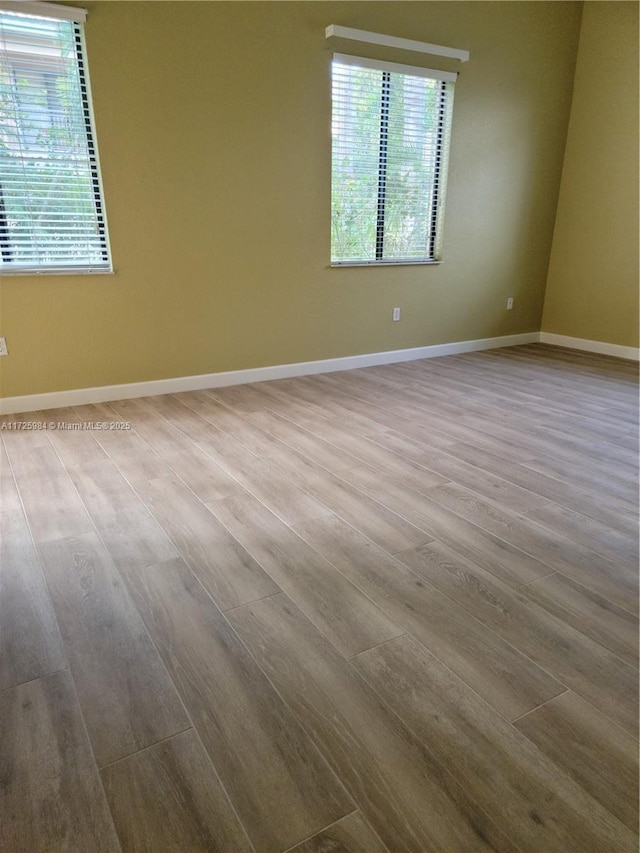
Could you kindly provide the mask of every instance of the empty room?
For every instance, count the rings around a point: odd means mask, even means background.
[[[10,853],[637,853],[638,839],[638,4],[632,1],[330,0],[129,0],[56,3],[0,0],[0,850]]]

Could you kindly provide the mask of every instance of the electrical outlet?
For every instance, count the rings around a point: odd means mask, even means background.
[[[506,310],[511,310],[513,309],[513,305],[514,299],[511,297],[510,296],[507,300]]]
[[[8,351],[7,347],[6,340],[4,337],[0,337],[0,356],[7,355],[8,355]]]
[[[394,307],[393,310],[393,318],[392,316],[393,321],[399,321],[400,319],[400,307]]]

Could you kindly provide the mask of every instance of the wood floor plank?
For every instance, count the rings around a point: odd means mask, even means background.
[[[217,426],[212,423],[212,419],[207,419],[208,406],[213,406],[216,410],[220,407],[220,403],[214,400],[209,391],[193,391],[142,398],[145,403],[156,411],[173,426],[179,429],[196,442],[210,431],[220,430]]]
[[[321,438],[299,427],[292,422],[265,409],[258,412],[238,412],[221,403],[213,397],[204,393],[194,401],[185,398],[185,404],[194,406],[212,425],[234,439],[234,447],[237,442],[259,457],[264,457],[272,453],[286,453],[290,446],[328,470],[337,472],[354,464],[354,458]],[[193,436],[197,441],[199,436]]]
[[[97,403],[93,404],[86,404],[74,406],[73,410],[78,418],[83,422],[88,423],[118,423],[122,424],[126,423],[110,406],[108,403]],[[123,427],[123,431],[128,431],[127,427]]]
[[[333,399],[334,418],[348,426],[353,427],[353,431],[363,435],[370,435],[381,429],[395,429],[435,447],[446,447],[456,440],[435,427],[426,428],[414,417],[409,417],[407,409],[400,411],[397,406],[392,406],[390,411],[382,405],[374,405],[371,397],[353,397],[338,383],[335,376],[315,376],[316,383],[316,400],[324,398],[328,391],[337,391],[337,395]],[[292,416],[296,422],[298,416]]]
[[[207,504],[211,511],[251,554],[325,636],[347,657],[403,633],[403,629],[354,584],[298,536],[251,496]]]
[[[61,670],[67,665],[61,638],[49,594],[24,516],[21,509],[0,511],[0,690]]]
[[[310,460],[292,450],[286,454],[271,455],[266,457],[271,466],[283,472],[322,504],[327,509],[323,516],[333,512],[358,529],[386,550],[392,553],[429,541],[432,537],[426,532],[377,500],[364,493],[351,485],[351,471],[341,472],[339,477],[317,466]]]
[[[564,686],[475,619],[463,613],[460,607],[405,566],[339,519],[328,517],[296,527],[297,532],[361,589],[397,624],[416,637],[499,712],[510,720],[563,691]]]
[[[316,427],[319,434],[342,453],[344,458],[339,466],[328,464],[322,466],[334,472],[356,467],[361,464],[370,464],[391,472],[405,479],[412,487],[420,491],[442,484],[449,479],[445,476],[441,476],[433,471],[403,458],[397,454],[362,436],[353,434],[334,424],[324,423]],[[285,435],[291,435],[291,429],[287,427],[287,420],[274,414],[253,414],[252,420],[269,426],[277,436],[282,430]],[[301,453],[312,458],[302,447],[298,447]]]
[[[2,433],[0,433],[0,505],[5,511],[22,509],[19,495],[13,475],[8,457],[1,438]]]
[[[117,433],[106,431],[100,433],[97,440],[126,479],[130,483],[162,476],[168,472],[167,464],[162,458],[134,429],[130,431]]]
[[[469,437],[469,430],[462,428],[457,431],[453,422],[449,423],[442,419],[428,418],[426,410],[416,411],[409,404],[392,399],[383,399],[374,400],[370,392],[365,392],[354,398],[345,393],[340,402],[345,409],[366,417],[381,425],[438,448],[446,448],[449,444]],[[334,377],[321,377],[322,380],[335,381]],[[522,453],[513,452],[520,458]],[[478,437],[474,431],[473,438]]]
[[[164,417],[165,412],[173,413],[176,408],[183,409],[181,405],[172,399],[163,396],[157,399],[149,398],[121,401],[112,405],[122,416],[131,418],[139,435],[160,453],[164,461],[201,500],[219,499],[242,491],[240,484],[189,438],[188,435]],[[206,435],[207,423],[198,418],[201,438]]]
[[[13,458],[23,450],[29,450],[39,447],[49,447],[50,443],[46,428],[47,420],[43,422],[39,420],[36,413],[29,412],[24,414],[0,415],[0,434],[8,454]]]
[[[121,851],[101,785],[69,673],[65,671],[0,692],[0,731],[2,735],[2,780],[3,796],[0,805],[2,847],[7,851],[42,853],[54,851],[91,851],[95,853],[117,853]]]
[[[84,534],[93,530],[93,525],[68,475],[52,446],[49,444],[35,447],[15,446],[7,449],[12,465],[19,492],[22,499],[34,538],[37,543],[52,539]]]
[[[43,543],[40,548],[45,573],[92,745],[99,765],[104,765],[188,727],[189,722],[175,690],[115,567],[95,534]]]
[[[369,417],[371,411],[364,415],[342,405],[341,395],[332,395],[330,389],[319,387],[315,377],[301,377],[292,385],[289,381],[283,390],[283,384],[276,382],[261,383],[261,391],[268,400],[264,405],[268,410],[285,417],[302,428],[313,431],[320,425],[337,419],[348,429],[359,435],[367,436],[380,430],[384,430],[388,427]]]
[[[515,464],[503,459],[499,455],[480,448],[460,444],[452,447],[450,452],[466,460],[486,474],[494,473],[545,499],[539,503],[540,508],[546,502],[553,502],[582,513],[593,519],[605,520],[615,526],[622,525],[626,519],[629,528],[635,507],[612,496],[608,500],[606,506],[601,499],[602,492],[607,492],[607,482],[602,482],[599,487],[599,493],[595,494],[576,487],[573,482],[562,481],[533,470],[527,465]],[[515,512],[527,512],[514,503],[505,502],[504,506]],[[451,477],[461,485],[467,486],[460,478]]]
[[[182,561],[176,560],[126,576],[138,606],[192,716],[201,738],[257,852],[276,853],[301,841],[354,809],[353,803],[209,597]]]
[[[175,557],[177,552],[165,533],[155,520],[112,462],[106,461],[68,468],[68,472],[104,543],[117,568],[121,571],[130,571]]]
[[[597,643],[536,605],[518,590],[511,590],[484,570],[460,559],[457,554],[439,543],[433,543],[398,556],[410,567],[423,575],[441,591],[463,606],[469,613],[604,713],[628,732],[636,733],[638,724],[638,671]]]
[[[592,796],[635,833],[638,827],[638,742],[611,723],[607,718],[573,692],[568,691],[540,708],[515,721],[515,726],[521,731],[543,752],[574,779]]]
[[[299,426],[292,421],[274,412],[263,410],[259,412],[249,413],[246,417],[252,424],[256,424],[259,428],[310,459],[317,464],[333,473],[350,468],[357,464],[356,458],[349,452],[332,442],[331,435],[325,433],[321,436]],[[325,420],[324,425],[330,426]]]
[[[389,853],[388,849],[359,812],[354,812],[316,835],[287,852],[288,853]]]
[[[535,458],[523,463],[523,467],[536,472],[558,480],[568,480],[580,488],[592,492],[602,492],[628,504],[633,508],[637,510],[638,502],[638,478],[633,476],[625,477],[616,476],[610,469],[609,475],[602,474],[582,465],[578,465],[558,459],[541,459]]]
[[[639,555],[637,521],[633,532],[624,533],[618,529],[612,529],[611,525],[555,504],[551,504],[527,513],[527,517],[546,528],[567,538],[583,544],[606,557],[633,568],[637,568]]]
[[[180,554],[222,611],[281,591],[277,584],[257,561],[177,478],[168,476],[137,484],[138,492],[158,521],[168,533]]]
[[[638,575],[636,567],[612,561],[579,543],[549,531],[529,519],[503,511],[483,501],[477,496],[460,487],[447,486],[434,489],[431,494],[433,502],[499,538],[505,545],[515,548],[546,565],[550,571],[541,574],[558,571],[589,587],[620,606],[638,614]]]
[[[552,614],[613,652],[632,666],[638,666],[639,624],[636,616],[618,607],[591,590],[561,574],[555,574],[519,588],[522,594]]]
[[[550,441],[554,447],[587,455],[597,450],[600,459],[638,470],[637,450],[633,446],[633,442],[629,441],[627,446],[622,446],[616,442],[601,438],[595,438],[589,435],[581,435],[575,428],[575,424],[572,429],[559,429],[549,424],[545,424],[537,429],[537,437],[545,443]]]
[[[511,507],[513,511],[523,512],[545,504],[546,499],[526,488],[522,488],[513,481],[478,468],[457,457],[454,452],[455,444],[444,450],[431,448],[424,444],[394,431],[390,430],[372,435],[372,441],[433,471],[445,478],[456,482],[498,504]],[[411,484],[405,480],[406,485],[413,488]]]
[[[234,610],[228,616],[241,637],[345,784],[365,816],[392,853],[451,853],[496,851],[516,853],[517,848],[500,829],[498,820],[480,810],[443,767],[439,765],[395,715],[390,712],[367,685],[285,596],[280,595]]]
[[[253,412],[262,409],[262,397],[254,386],[242,385],[232,386],[218,388],[210,392],[213,397],[218,400],[234,409],[245,412]]]
[[[154,447],[160,448],[163,456],[179,476],[204,500],[223,498],[242,491],[243,486],[289,524],[326,514],[326,509],[296,486],[291,480],[266,465],[233,436],[214,428],[201,435],[197,446],[190,441],[186,445],[183,433],[162,418],[155,417],[151,407],[138,400],[126,400],[114,405],[120,413],[133,418],[137,429]],[[211,399],[209,404],[219,408],[225,418],[231,419],[233,429],[237,420],[241,421],[239,430],[245,423],[225,406]],[[210,496],[206,494],[206,478],[193,484],[193,480],[207,472],[207,465],[216,470],[208,476],[215,484],[215,491]],[[226,487],[218,488],[217,472],[226,479]],[[193,454],[198,454],[195,467]],[[247,422],[246,429],[254,429]],[[192,467],[186,472],[187,462]]]
[[[105,452],[96,440],[95,435],[102,430],[97,427],[107,423],[102,421],[83,422],[73,407],[66,407],[41,413],[43,418],[47,418],[51,425],[47,432],[48,437],[64,466],[89,464],[103,460],[107,458]],[[88,428],[89,424],[93,425],[93,429]]]
[[[202,437],[202,419],[206,422],[207,429],[214,431],[232,431],[235,422],[238,418],[238,412],[245,413],[245,407],[237,408],[226,406],[216,395],[215,390],[199,390],[172,395],[172,400],[166,402],[156,399],[152,405],[157,406],[161,405],[163,414],[173,423],[181,428],[193,438],[197,440]]]
[[[584,851],[610,850],[633,851],[637,842],[633,834],[548,760],[510,725],[490,712],[487,706],[453,677],[447,669],[414,639],[406,636],[359,655],[354,664],[389,705],[445,766],[449,768],[474,799],[490,814],[500,813],[503,829],[523,853],[561,853],[573,849]]]
[[[549,566],[500,538],[446,509],[428,496],[419,494],[407,488],[401,480],[377,470],[361,467],[342,474],[351,484],[382,503],[429,534],[429,539],[445,542],[462,554],[473,559],[512,586],[518,586],[548,575],[552,570]],[[405,549],[397,548],[395,553]]]
[[[170,853],[253,853],[253,849],[210,762],[195,732],[191,729],[103,768],[101,774],[123,851],[160,851]]]

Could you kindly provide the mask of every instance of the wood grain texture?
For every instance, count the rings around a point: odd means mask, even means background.
[[[501,813],[501,826],[523,853],[563,853],[567,850],[634,850],[636,842],[632,833],[561,772],[511,726],[491,712],[485,704],[451,675],[448,669],[411,637],[403,637],[358,656],[356,665],[390,706],[445,766],[451,768],[477,802],[490,814]],[[526,783],[522,770],[526,766]]]
[[[390,553],[430,541],[431,536],[380,501],[378,492],[372,497],[352,485],[349,470],[336,476],[316,465],[310,460],[292,450],[287,454],[270,454],[267,458],[272,467],[276,467],[324,505],[326,515],[332,512],[354,526]]]
[[[53,539],[84,534],[94,529],[86,510],[55,451],[50,444],[30,447],[31,434],[13,436],[12,445],[7,448],[18,487],[34,538],[36,543]]]
[[[530,462],[519,465],[503,459],[499,454],[465,444],[461,444],[451,447],[451,453],[466,461],[488,476],[492,476],[492,472],[538,496],[540,506],[547,502],[554,502],[566,508],[571,509],[598,520],[606,519],[609,524],[616,526],[623,523],[626,518],[630,519],[637,506],[637,495],[635,501],[629,501],[631,495],[626,491],[627,500],[620,500],[609,490],[609,483],[606,478],[600,478],[596,492],[586,490],[577,486],[574,482],[574,472],[573,468],[569,481],[561,480],[533,469]],[[527,511],[521,505],[503,500],[503,505],[512,511],[521,512]],[[473,489],[473,484],[468,485],[460,479],[452,478],[461,485]],[[607,494],[608,499],[605,505],[600,497],[603,494]]]
[[[570,690],[540,708],[533,711],[516,721],[515,726],[607,809],[635,832],[638,825],[638,779],[637,764],[638,744],[636,739],[626,734],[590,705]]]
[[[344,463],[351,457],[351,464],[343,464],[336,470],[345,470],[364,464],[375,466],[401,477],[417,490],[422,491],[446,482],[448,477],[442,476],[395,453],[364,437],[346,431],[336,424],[323,422],[316,427],[319,434],[344,454],[350,454],[344,459]],[[273,414],[269,416],[261,415],[253,415],[251,420],[269,425],[275,434],[279,435],[281,431],[286,436],[291,436],[292,431],[285,420]],[[323,465],[332,471],[335,466]],[[307,456],[304,452],[304,446],[300,451]]]
[[[104,765],[188,727],[189,722],[175,690],[119,575],[95,534],[53,541],[40,546],[44,568],[92,745],[99,765]]]
[[[623,607],[638,612],[638,567],[612,560],[575,541],[547,530],[529,518],[509,513],[483,501],[477,496],[458,486],[449,485],[435,488],[431,494],[434,500],[444,508],[499,538],[510,546],[518,549],[547,566],[549,570],[563,573]]]
[[[560,619],[617,655],[632,666],[638,666],[639,622],[636,616],[621,608],[584,586],[561,574],[555,574],[520,588],[522,594]]]
[[[568,482],[587,491],[591,491],[595,494],[610,495],[629,504],[637,510],[638,502],[638,478],[635,474],[624,469],[616,474],[609,469],[607,473],[594,470],[590,467],[557,459],[537,458],[526,461],[523,467],[545,475],[561,482]]]
[[[169,853],[252,853],[252,848],[207,755],[194,731],[189,730],[103,768],[101,775],[123,851],[161,851]]]
[[[235,610],[228,615],[232,624],[345,784],[362,812],[391,851],[419,853],[457,853],[462,851],[517,850],[493,818],[482,811],[441,765],[434,761],[430,754],[355,672],[283,594]]]
[[[308,430],[302,428],[288,419],[272,411],[263,410],[245,415],[251,423],[255,424],[268,434],[277,437],[278,441],[283,443],[310,459],[317,464],[333,473],[350,468],[357,464],[357,460],[350,451],[346,451],[333,441],[330,435],[319,436]],[[323,421],[321,426],[328,427],[330,423]]]
[[[250,497],[208,504],[211,510],[258,561],[276,582],[330,641],[347,657],[400,634],[405,631],[342,574],[271,513]]]
[[[389,853],[388,849],[382,842],[363,817],[358,812],[354,812],[286,853]]]
[[[130,588],[218,773],[238,812],[256,851],[280,851],[295,844],[353,810],[353,803],[282,701],[204,590],[181,559],[128,575]]]
[[[547,500],[527,487],[522,487],[513,480],[479,468],[456,455],[454,451],[455,445],[448,446],[446,450],[430,447],[426,444],[391,430],[371,435],[372,441],[435,472],[444,478],[456,482],[496,503],[509,506],[516,511],[523,512],[545,504]]]
[[[214,459],[240,482],[255,497],[267,506],[286,523],[294,524],[304,520],[321,516],[329,512],[320,499],[300,487],[284,472],[254,457],[239,443],[232,443],[228,435],[219,436],[209,436],[203,446]]]
[[[560,506],[553,505],[540,508],[527,514],[527,516],[542,526],[567,538],[583,544],[600,554],[633,569],[638,566],[637,522],[633,532],[631,532],[631,519],[629,523],[629,532],[614,528],[621,526],[625,516],[619,511],[616,516],[616,522],[612,525],[611,521],[604,522]]]
[[[168,408],[170,414],[177,408],[185,409],[170,398],[162,397],[123,401],[111,404],[119,414],[130,419],[138,434],[161,455],[163,460],[200,499],[205,500],[222,498],[242,491],[239,483],[218,465],[183,432],[163,416]],[[200,435],[204,436],[208,428],[214,431],[204,420],[197,418]]]
[[[444,542],[461,554],[472,558],[511,586],[517,586],[548,575],[551,571],[550,567],[539,560],[495,535],[442,506],[430,497],[408,489],[402,480],[374,469],[362,467],[343,474],[352,485],[378,500],[429,534],[429,538]]]
[[[44,412],[38,413],[38,417],[48,421],[51,425],[47,432],[48,438],[65,467],[79,465],[96,463],[107,459],[106,454],[97,441],[95,436],[99,433],[104,422],[98,419],[89,422],[83,421],[72,406],[55,410],[55,418],[50,417],[50,413]]]
[[[121,849],[114,829],[69,673],[61,672],[0,693],[0,736],[2,748],[0,815],[0,836],[3,850],[14,852],[47,853],[54,851],[91,851],[97,853],[120,853]]]
[[[177,552],[164,531],[153,518],[142,502],[111,461],[107,461],[68,468],[68,472],[113,561],[120,571],[129,571],[176,557]]]
[[[50,597],[22,510],[14,509],[0,512],[0,690],[49,674],[66,667],[66,659]]]
[[[203,432],[198,441],[198,446],[221,469],[249,492],[272,509],[281,518],[287,523],[294,523],[326,514],[327,510],[318,501],[301,489],[289,478],[265,463],[232,436],[216,429]]]
[[[459,559],[454,552],[437,542],[400,555],[402,560],[463,607],[469,615],[476,618],[588,701],[593,704],[630,733],[636,733],[638,724],[638,670],[583,634],[536,605],[519,591],[509,589],[483,570]]]
[[[138,491],[156,518],[169,534],[181,555],[221,609],[225,610],[279,592],[280,588],[251,555],[195,497],[176,477],[169,476],[137,484]]]
[[[328,517],[295,528],[300,534],[408,632],[418,639],[502,714],[513,719],[566,689],[563,685],[474,618],[414,572],[337,518]]]
[[[100,433],[97,440],[129,483],[159,477],[169,473],[168,468],[161,455],[134,430],[129,431],[115,432],[106,431]]]

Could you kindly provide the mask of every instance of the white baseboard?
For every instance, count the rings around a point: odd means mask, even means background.
[[[539,332],[531,332],[498,337],[350,356],[344,357],[231,371],[124,384],[75,389],[39,394],[0,398],[0,414],[10,414],[59,408],[69,406],[219,387],[372,366],[538,342]]]
[[[613,344],[610,343],[579,338],[544,332],[539,332],[539,340],[541,343],[574,349],[636,361],[640,360],[640,349],[632,347]]]

